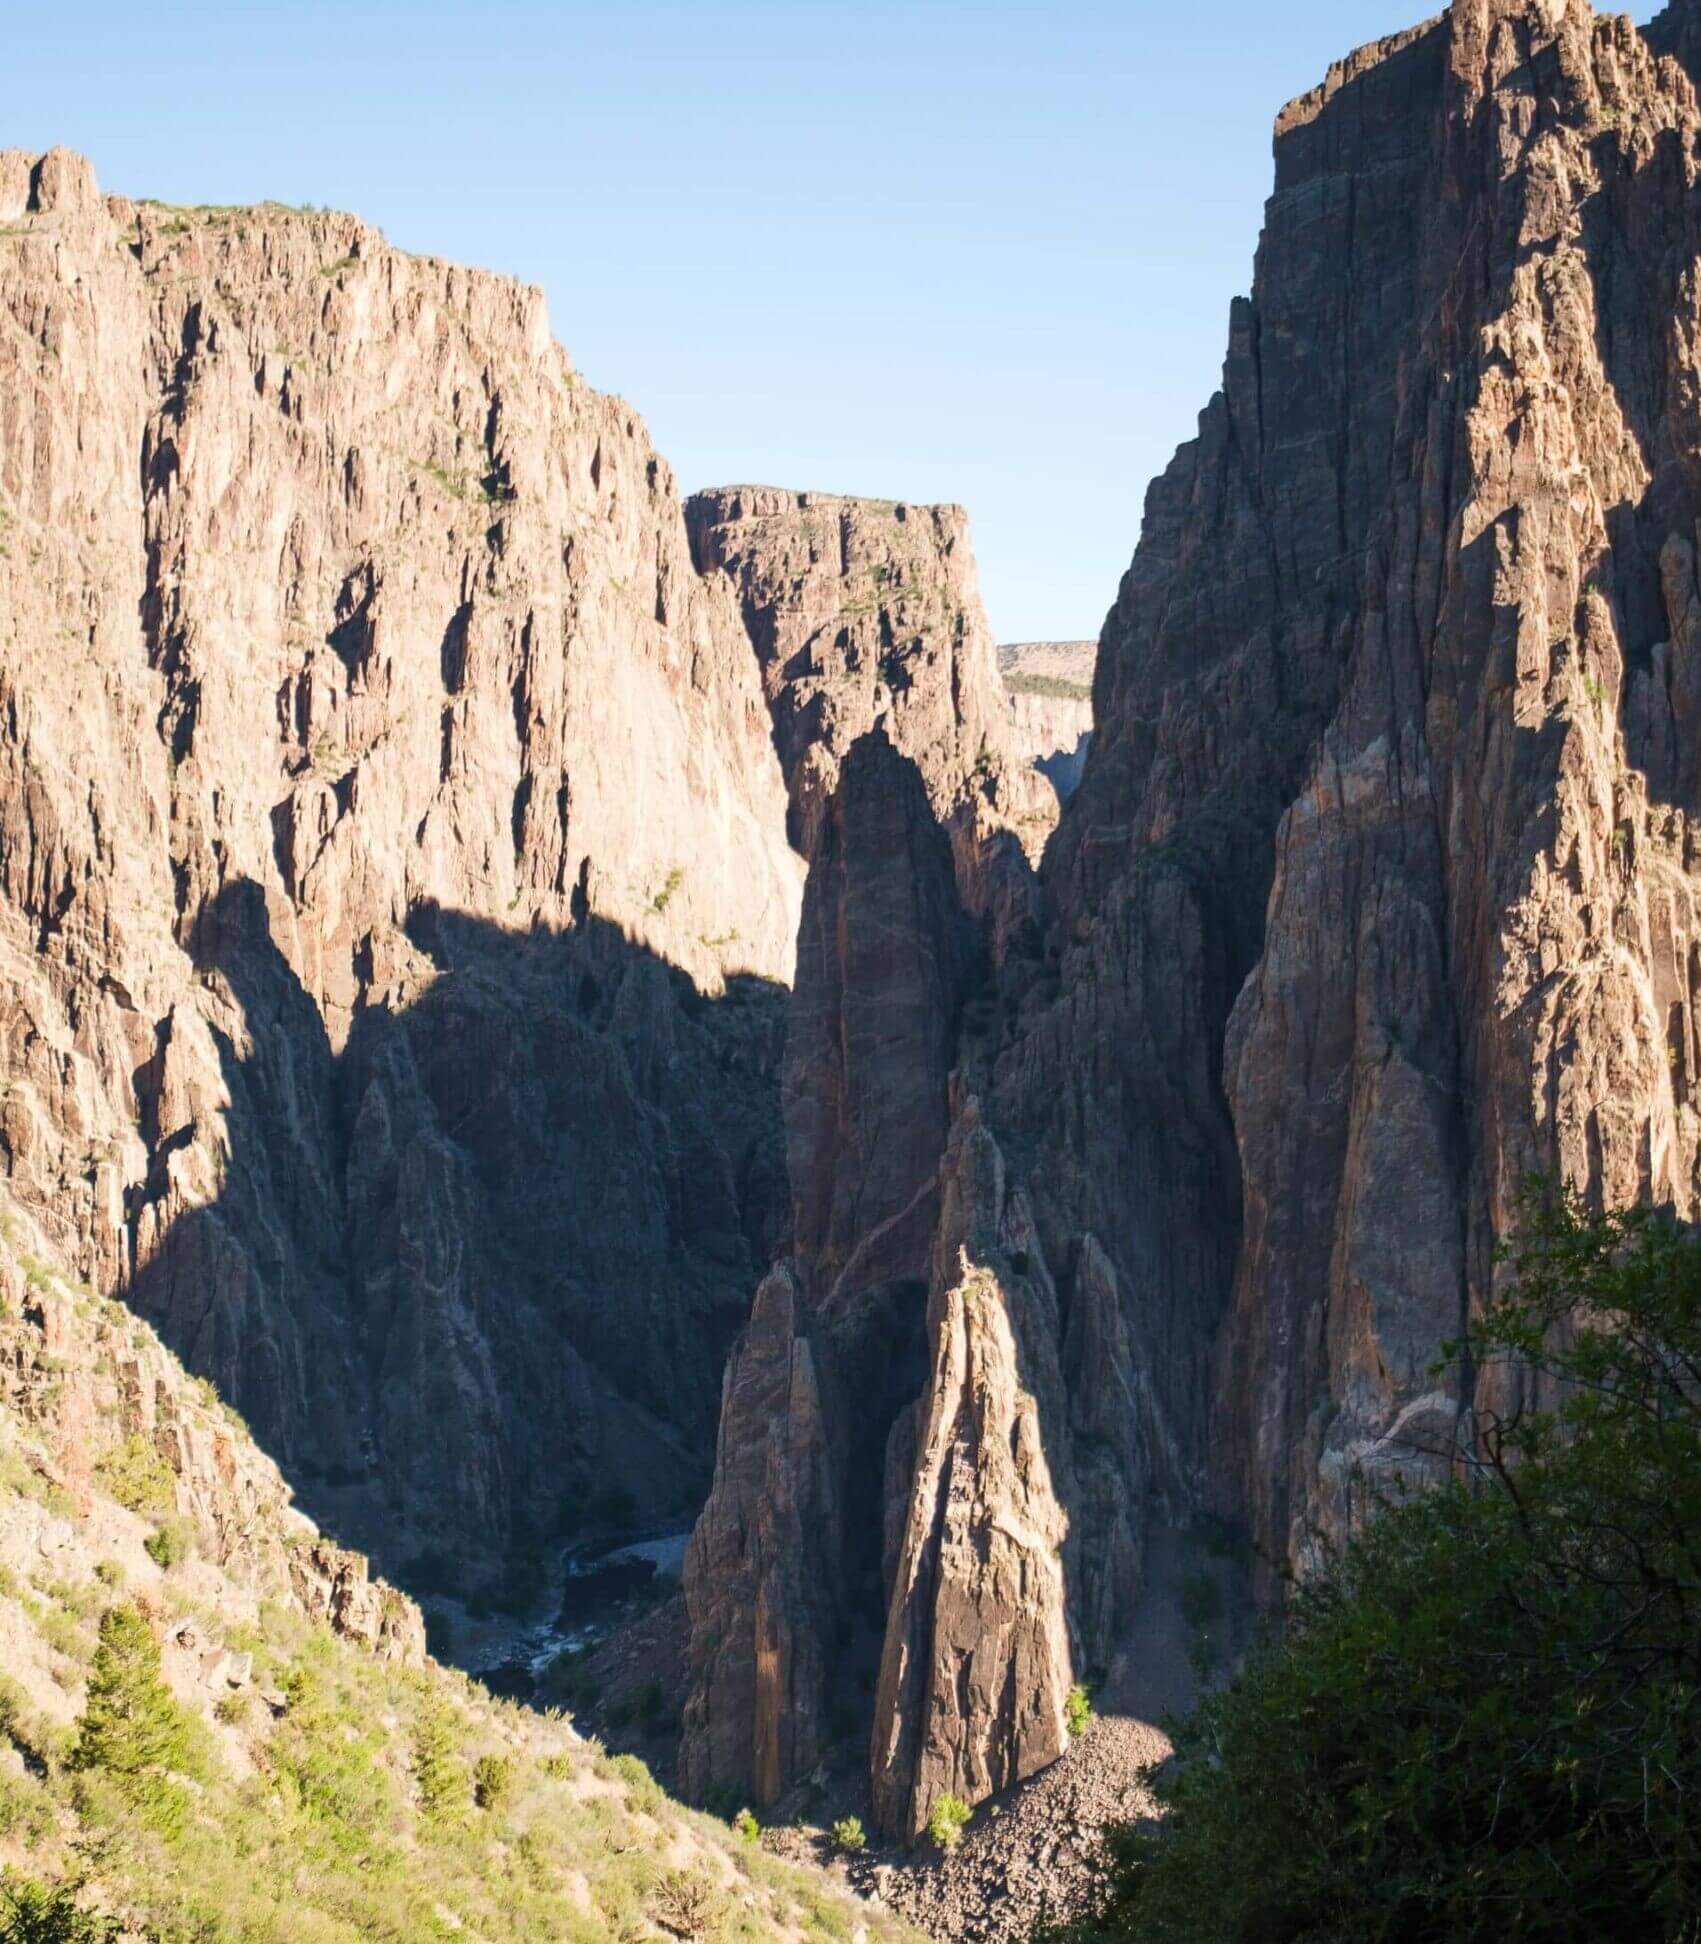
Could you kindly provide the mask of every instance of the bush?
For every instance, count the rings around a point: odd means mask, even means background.
[[[305,1663],[292,1669],[284,1684],[287,1710],[266,1751],[277,1775],[304,1814],[325,1829],[333,1842],[364,1854],[372,1839],[391,1821],[395,1803],[393,1788],[379,1759],[382,1743],[340,1704],[319,1670]]]
[[[106,1774],[150,1825],[168,1835],[180,1827],[187,1799],[172,1777],[199,1767],[193,1724],[162,1679],[159,1646],[148,1623],[132,1604],[113,1605],[103,1617],[84,1708],[70,1758],[72,1769]]]
[[[169,1518],[144,1540],[145,1549],[149,1556],[162,1571],[171,1571],[185,1560],[193,1549],[194,1539],[194,1528],[191,1522],[182,1518]]]
[[[450,1819],[465,1809],[468,1795],[467,1771],[458,1754],[454,1718],[448,1707],[433,1698],[422,1702],[414,1730],[413,1771],[422,1813],[433,1819]]]
[[[28,1697],[21,1684],[11,1675],[0,1671],[0,1739],[15,1741],[28,1712]]]
[[[933,1803],[926,1826],[929,1837],[943,1851],[950,1852],[958,1845],[971,1816],[971,1810],[963,1800],[948,1793],[940,1796]]]
[[[1483,1417],[1469,1477],[1382,1513],[1293,1604],[1286,1638],[1254,1657],[1238,1680],[1205,1700],[1181,1738],[1177,1767],[1158,1787],[1169,1808],[1168,1829],[1117,1836],[1113,1892],[1075,1938],[1295,1940],[1693,1938],[1701,1927],[1701,1557],[1701,1249],[1694,1235],[1643,1209],[1596,1217],[1563,1195],[1552,1205],[1528,1204],[1513,1289],[1457,1349],[1508,1374],[1500,1396],[1527,1394],[1529,1369],[1546,1372],[1557,1411]]]
[[[494,1813],[500,1811],[511,1798],[514,1786],[514,1766],[511,1759],[497,1754],[485,1754],[475,1764],[473,1780],[474,1800],[480,1810]]]
[[[861,1820],[854,1815],[834,1822],[831,1829],[831,1836],[835,1852],[846,1855],[858,1854],[866,1848],[867,1837]]]
[[[169,1513],[176,1507],[175,1473],[156,1447],[140,1432],[132,1433],[98,1461],[94,1470],[106,1489],[121,1504],[133,1512],[145,1516]]]
[[[1084,1734],[1093,1717],[1093,1712],[1090,1693],[1085,1685],[1077,1683],[1070,1690],[1066,1700],[1065,1709],[1067,1732],[1072,1739]]]
[[[741,1807],[732,1819],[732,1827],[743,1842],[754,1845],[760,1841],[761,1829],[758,1820],[748,1807]]]
[[[648,1900],[649,1913],[662,1928],[682,1939],[706,1938],[715,1933],[724,1913],[725,1899],[706,1882],[677,1868],[668,1872],[654,1888]]]
[[[80,1909],[75,1900],[75,1886],[64,1882],[51,1888],[9,1868],[0,1875],[0,1944],[107,1944],[121,1936],[121,1927],[114,1919]]]

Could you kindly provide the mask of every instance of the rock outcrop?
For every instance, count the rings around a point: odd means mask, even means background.
[[[746,1791],[766,1805],[807,1774],[821,1748],[833,1672],[855,1657],[857,1632],[877,1641],[886,1602],[886,1504],[907,1502],[910,1455],[892,1431],[924,1380],[929,1276],[940,1206],[939,1160],[951,1122],[950,1080],[959,1014],[986,962],[958,892],[950,843],[934,817],[918,767],[895,750],[880,726],[850,749],[818,830],[806,891],[783,1072],[793,1261],[770,1276],[728,1368],[714,1484],[686,1558],[685,1585],[692,1626],[692,1696],[685,1714],[685,1771],[697,1792]]]
[[[1097,642],[1044,642],[1002,644],[997,653],[1008,696],[1015,752],[1050,781],[1061,802],[1066,802],[1080,783],[1092,732],[1091,693]]]
[[[1393,1493],[1445,1470],[1481,1415],[1509,1402],[1443,1356],[1488,1292],[1524,1178],[1546,1169],[1603,1198],[1696,1203],[1698,1178],[1694,711],[1701,500],[1701,180],[1701,8],[1682,0],[1644,30],[1573,0],[1459,0],[1444,17],[1358,51],[1277,121],[1276,179],[1250,297],[1233,306],[1223,389],[1148,498],[1142,538],[1099,646],[1090,754],[1043,864],[1044,924],[1008,939],[953,1048],[959,1095],[975,1094],[1032,1217],[1056,1311],[992,1249],[934,1265],[931,1378],[865,1441],[886,1441],[883,1554],[893,1585],[873,1759],[885,1825],[913,1832],[934,1788],[987,1792],[1039,1759],[1062,1664],[1102,1665],[1131,1617],[1147,1521],[1210,1511],[1250,1531],[1274,1588]],[[962,1539],[1003,1522],[1035,1538],[1032,1559]],[[1037,1459],[1023,1482],[992,1452],[1001,1428]]]
[[[417,1665],[425,1660],[425,1629],[419,1609],[395,1588],[371,1578],[367,1560],[320,1533],[296,1506],[281,1472],[204,1380],[192,1378],[133,1313],[68,1278],[38,1250],[48,1245],[0,1200],[0,1462],[6,1472],[0,1542],[27,1539],[32,1522],[37,1556],[62,1565],[85,1554],[90,1564],[104,1545],[154,1582],[164,1578],[158,1560],[142,1543],[149,1530],[168,1525],[193,1535],[199,1595],[213,1599],[235,1586],[248,1607],[261,1598],[282,1601],[387,1660]]]
[[[707,1470],[721,1360],[783,1221],[776,1064],[801,888],[758,670],[731,590],[696,574],[673,482],[628,406],[587,389],[554,343],[536,290],[399,252],[347,215],[167,208],[102,196],[80,158],[5,153],[0,166],[0,1157],[13,1194],[93,1283],[126,1296],[233,1399],[292,1472],[348,1499],[339,1519],[406,1547],[422,1533],[485,1548],[612,1472],[653,1504]]]
[[[1092,755],[1047,861],[1051,962],[1033,971],[990,1108],[1035,1160],[1027,1182],[1050,1259],[1068,1263],[1091,1232],[1113,1274],[1151,1429],[1126,1484],[1137,1503],[1209,1504],[1247,1523],[1268,1558],[1302,1567],[1375,1501],[1437,1469],[1489,1397],[1430,1370],[1485,1293],[1525,1175],[1548,1169],[1612,1201],[1646,1195],[1691,1207],[1695,1192],[1691,793],[1684,720],[1696,501],[1697,185],[1693,7],[1677,5],[1645,31],[1572,0],[1461,0],[1442,19],[1357,52],[1277,121],[1276,177],[1251,298],[1235,306],[1223,390],[1148,499],[1143,538],[1100,647]]]
[[[942,1197],[928,1323],[933,1369],[912,1434],[915,1454],[885,1636],[873,1731],[873,1796],[880,1825],[907,1838],[919,1834],[940,1795],[975,1803],[1050,1764],[1067,1746],[1066,1702],[1074,1679],[1062,1557],[1071,1484],[1055,1292],[1021,1191],[1009,1189],[998,1145],[969,1101],[955,1123],[941,1171]]]
[[[897,750],[916,764],[940,822],[951,825],[971,797],[1015,824],[1035,854],[1055,817],[1044,796],[1028,787],[1014,747],[997,652],[980,598],[966,515],[959,505],[926,506],[741,485],[694,494],[685,505],[695,558],[704,573],[723,576],[737,592],[759,660],[791,803],[790,826],[795,847],[809,857],[845,756],[880,721]]]

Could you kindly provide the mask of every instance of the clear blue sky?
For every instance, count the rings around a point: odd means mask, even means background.
[[[1426,0],[1239,0],[1030,5],[820,0],[532,5],[49,3],[5,8],[0,146],[72,145],[90,154],[106,187],[176,201],[306,200],[359,211],[402,246],[511,271],[546,288],[555,330],[591,383],[634,401],[686,488],[741,479],[968,505],[993,626],[1003,639],[1095,635],[1135,541],[1144,491],[1217,383],[1230,296],[1246,288],[1269,174],[1273,113],[1353,45],[1421,18]]]

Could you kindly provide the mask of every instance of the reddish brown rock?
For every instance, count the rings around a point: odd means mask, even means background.
[[[816,1762],[824,1742],[825,1652],[837,1619],[839,1513],[813,1351],[804,1331],[798,1287],[788,1267],[773,1270],[758,1290],[748,1325],[727,1366],[713,1491],[692,1536],[683,1577],[691,1623],[691,1695],[686,1709],[682,1780],[697,1799],[721,1790],[748,1790],[756,1802],[769,1803]]]
[[[928,1325],[933,1370],[913,1429],[913,1469],[885,1636],[873,1731],[873,1801],[882,1828],[908,1839],[921,1833],[940,1795],[976,1804],[1055,1761],[1067,1745],[1065,1706],[1073,1680],[1063,1553],[1069,1522],[1064,1506],[1073,1496],[1055,1293],[1022,1195],[1007,1186],[1003,1158],[971,1101],[954,1124],[942,1171],[942,1199]]]
[[[707,1469],[721,1359],[784,1220],[776,1069],[801,888],[760,679],[731,589],[696,575],[672,479],[629,407],[585,388],[551,337],[540,294],[504,279],[402,254],[353,217],[283,210],[176,210],[102,197],[80,158],[5,154],[0,185],[0,1171],[83,1276],[126,1296],[241,1407],[269,1447],[373,1543],[500,1547],[516,1514],[540,1524],[611,1471],[654,1505]]]
[[[1359,51],[1278,120],[1275,183],[1251,299],[1235,307],[1223,390],[1149,498],[1144,535],[1100,648],[1094,749],[1048,862],[1055,941],[1001,1065],[996,1114],[1038,1152],[1029,1184],[1052,1259],[1068,1262],[1086,1232],[1102,1245],[1149,1408],[1149,1436],[1121,1462],[1136,1504],[1158,1489],[1245,1516],[1269,1556],[1302,1565],[1383,1491],[1436,1467],[1469,1400],[1430,1367],[1493,1282],[1492,1253],[1528,1171],[1550,1168],[1606,1197],[1694,1198],[1697,1136],[1687,1103],[1690,909],[1685,698],[1694,476],[1695,90],[1675,59],[1691,45],[1693,9],[1678,6],[1645,32],[1562,0],[1462,0],[1443,19]]]

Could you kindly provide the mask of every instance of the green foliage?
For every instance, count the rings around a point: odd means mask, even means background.
[[[122,1563],[115,1559],[107,1558],[99,1561],[94,1568],[96,1576],[103,1585],[113,1590],[121,1590],[125,1584],[126,1576]]]
[[[162,1679],[159,1647],[149,1624],[134,1605],[114,1605],[103,1617],[84,1707],[70,1761],[73,1769],[107,1776],[151,1827],[169,1835],[180,1828],[188,1799],[176,1778],[202,1766],[191,1722]]]
[[[469,1796],[467,1771],[458,1753],[460,1739],[452,1710],[433,1694],[423,1698],[415,1720],[413,1743],[413,1773],[422,1813],[429,1818],[451,1820],[465,1810]]]
[[[170,1571],[183,1562],[194,1548],[194,1525],[188,1520],[177,1516],[166,1520],[144,1540],[144,1547],[150,1558],[164,1571]]]
[[[169,1464],[148,1438],[136,1431],[104,1455],[94,1469],[108,1492],[128,1509],[145,1517],[168,1514],[175,1508],[175,1476]]]
[[[27,1696],[21,1684],[11,1675],[0,1672],[0,1738],[15,1742],[17,1733],[28,1712]]]
[[[1066,1726],[1070,1738],[1077,1738],[1084,1734],[1093,1717],[1093,1712],[1090,1692],[1085,1685],[1077,1683],[1070,1690],[1065,1704]]]
[[[1092,691],[1090,683],[1057,676],[1016,672],[1007,674],[1005,680],[1007,691],[1012,694],[1028,694],[1058,699],[1077,700],[1090,700]]]
[[[351,1716],[320,1667],[306,1661],[291,1670],[285,1682],[286,1713],[272,1739],[268,1755],[290,1801],[325,1832],[334,1850],[361,1850],[394,1820],[394,1793],[380,1759],[382,1740]]]
[[[638,1813],[658,1814],[664,1805],[665,1797],[642,1758],[629,1753],[603,1758],[598,1764],[599,1771],[625,1784],[628,1805]]]
[[[851,1816],[833,1822],[831,1836],[834,1848],[837,1853],[848,1855],[858,1854],[866,1848],[867,1842],[866,1832],[860,1818]]]
[[[478,1809],[492,1813],[499,1812],[512,1798],[514,1787],[515,1773],[512,1758],[486,1753],[475,1764],[473,1775],[474,1800]]]
[[[108,1917],[78,1908],[75,1884],[65,1883],[49,1886],[8,1868],[0,1877],[0,1944],[107,1944],[121,1935],[121,1925]]]
[[[540,1686],[543,1698],[577,1712],[584,1712],[596,1706],[601,1696],[601,1685],[586,1667],[588,1657],[584,1650],[569,1647],[561,1650],[550,1662],[542,1677]]]
[[[1565,1195],[1528,1202],[1511,1291],[1455,1350],[1505,1380],[1485,1394],[1527,1397],[1533,1369],[1558,1408],[1485,1418],[1471,1476],[1382,1512],[1317,1581],[1296,1593],[1286,1637],[1254,1657],[1237,1682],[1204,1699],[1159,1790],[1170,1806],[1167,1831],[1122,1831],[1114,1842],[1115,1885],[1104,1909],[1075,1938],[1389,1944],[1413,1940],[1701,1937],[1701,1510],[1701,1243],[1647,1209],[1595,1216]]]
[[[759,1843],[761,1832],[759,1821],[749,1807],[741,1807],[732,1818],[732,1827],[743,1843],[753,1845]]]
[[[956,1848],[971,1817],[971,1810],[963,1800],[947,1792],[934,1800],[927,1822],[927,1834],[940,1849],[947,1852]]]

